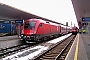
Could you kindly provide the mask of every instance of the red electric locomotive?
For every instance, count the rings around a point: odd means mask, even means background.
[[[33,42],[38,42],[46,40],[47,38],[54,37],[58,36],[60,33],[60,28],[59,24],[54,23],[41,20],[42,19],[27,19],[29,20],[25,20],[24,24],[23,33],[21,36],[21,37],[26,43]]]
[[[72,34],[77,34],[78,33],[78,29],[75,25],[73,28],[72,26]]]

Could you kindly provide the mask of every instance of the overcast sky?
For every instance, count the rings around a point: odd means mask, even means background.
[[[0,0],[0,2],[6,4],[17,8],[25,11],[39,16],[52,20],[63,24],[66,24],[67,21],[69,24],[69,26],[71,26],[71,22],[72,20],[72,25],[76,24],[74,25],[78,26],[76,18],[72,4],[71,0]]]

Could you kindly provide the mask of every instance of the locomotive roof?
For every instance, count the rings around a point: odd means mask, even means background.
[[[33,19],[29,19],[27,20],[38,21],[39,19],[40,22],[45,23],[51,23],[49,24],[60,26],[60,25],[64,27],[67,25],[55,23],[50,21],[46,21],[42,19],[32,18]],[[66,26],[69,27],[71,26]]]
[[[49,23],[53,25],[59,25],[59,24],[48,21],[45,21],[41,19],[29,19],[27,20],[35,21],[39,21],[43,23]]]

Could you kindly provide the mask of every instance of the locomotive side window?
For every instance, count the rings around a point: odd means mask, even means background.
[[[36,22],[25,22],[24,28],[27,29],[34,29],[35,28]]]
[[[40,23],[39,26],[39,28],[42,27],[42,23]]]

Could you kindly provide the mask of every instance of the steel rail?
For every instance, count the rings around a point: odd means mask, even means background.
[[[71,42],[75,37],[75,35],[68,43],[64,48],[63,50],[62,48],[62,50],[55,59],[56,60],[60,59],[58,58],[61,57],[62,54],[67,48]]]

